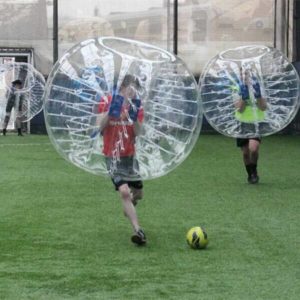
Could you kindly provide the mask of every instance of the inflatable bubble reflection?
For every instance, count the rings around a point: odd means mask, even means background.
[[[225,51],[214,57],[206,66],[199,82],[200,88],[200,94],[203,104],[203,111],[208,121],[216,130],[225,135],[242,138],[265,136],[272,134],[281,130],[289,124],[295,116],[299,108],[299,78],[297,72],[280,51],[266,46],[245,46]],[[244,100],[244,108],[240,109],[239,102]],[[263,108],[259,106],[261,99],[266,103]]]
[[[202,113],[198,95],[198,87],[194,78],[180,59],[166,51],[148,44],[126,39],[107,37],[84,41],[70,49],[55,65],[48,79],[45,101],[45,117],[48,134],[55,147],[62,156],[75,165],[89,172],[99,175],[119,175],[127,180],[150,179],[164,175],[179,165],[190,153],[199,135],[202,119]]]
[[[43,106],[43,97],[45,86],[45,80],[42,74],[37,71],[31,64],[25,63],[9,63],[0,65],[0,81],[4,87],[4,93],[1,97],[0,102],[0,119],[1,125],[5,117],[6,109],[7,102],[10,96],[10,94],[16,92],[13,88],[12,82],[19,79],[22,83],[22,88],[17,91],[21,98],[22,98],[21,119],[22,122],[26,122],[33,118],[37,114],[42,110]],[[15,103],[15,107],[19,106]]]

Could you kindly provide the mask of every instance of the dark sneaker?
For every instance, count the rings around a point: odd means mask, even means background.
[[[251,184],[257,184],[259,181],[259,177],[256,173],[252,173],[250,177],[248,177],[248,182]]]
[[[18,128],[18,136],[23,136],[22,132],[20,128]]]
[[[138,245],[142,245],[146,244],[146,237],[144,231],[141,229],[140,229],[131,237],[131,241],[136,244]]]
[[[5,129],[3,129],[3,135],[6,136],[6,134],[7,130]]]

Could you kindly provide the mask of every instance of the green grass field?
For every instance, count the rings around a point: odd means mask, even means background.
[[[246,181],[246,174],[242,164],[241,154],[233,139],[217,135],[203,135],[187,160],[169,175],[145,183],[145,197],[138,205],[139,218],[148,236],[148,245],[141,249],[130,243],[131,227],[123,215],[119,198],[109,179],[94,176],[79,169],[64,160],[54,149],[47,136],[32,135],[21,138],[11,134],[0,138],[0,299],[214,299],[290,299],[300,299],[300,136],[275,136],[264,138],[261,147],[259,169],[261,181],[259,185],[249,185]],[[188,229],[199,224],[206,228],[210,241],[207,250],[192,250],[186,245],[185,236]]]

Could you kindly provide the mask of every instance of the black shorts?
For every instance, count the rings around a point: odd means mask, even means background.
[[[120,186],[124,184],[128,184],[129,187],[132,187],[136,189],[143,189],[143,182],[140,180],[128,180],[131,176],[134,178],[139,178],[139,165],[137,160],[133,157],[120,157],[119,161],[117,161],[110,157],[106,157],[106,165],[111,177],[111,179],[114,185],[116,190],[118,190]]]
[[[129,187],[133,187],[135,189],[143,189],[143,182],[141,180],[135,181],[118,180],[118,179],[112,177],[111,179],[115,187],[115,190],[118,191],[120,186],[122,186],[124,184],[128,184]]]
[[[256,140],[260,142],[261,142],[261,138],[238,138],[237,137],[236,142],[237,147],[242,147],[248,145],[250,139]]]

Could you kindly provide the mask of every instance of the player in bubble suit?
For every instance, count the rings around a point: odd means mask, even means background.
[[[116,190],[119,191],[120,197],[122,201],[124,214],[129,219],[134,230],[131,240],[134,244],[142,245],[146,243],[146,237],[144,232],[140,227],[135,207],[138,200],[142,199],[143,195],[143,182],[140,180],[131,181],[127,179],[131,176],[138,177],[138,162],[135,158],[135,138],[139,133],[144,117],[144,112],[141,105],[141,101],[137,96],[137,90],[140,89],[140,82],[135,76],[126,74],[118,92],[101,98],[98,110],[100,114],[100,122],[99,120],[100,131],[103,137],[103,154],[105,155],[107,168],[111,176],[111,178]]]
[[[242,123],[252,123],[262,121],[264,118],[265,111],[267,107],[265,98],[262,96],[259,82],[256,76],[250,72],[252,70],[240,68],[240,72],[241,80],[239,83],[239,93],[240,97],[238,101],[235,102],[236,111],[235,115],[238,120]],[[257,167],[259,155],[259,147],[261,142],[261,138],[257,137],[251,138],[237,138],[237,146],[241,148],[243,155],[243,160],[248,176],[248,182],[251,184],[255,184],[259,182],[259,175],[258,177]]]
[[[3,125],[3,135],[5,136],[7,131],[7,127],[11,116],[11,112],[14,107],[16,111],[16,125],[18,133],[18,136],[22,136],[21,127],[21,118],[22,110],[23,96],[17,91],[21,89],[22,89],[22,81],[18,79],[12,82],[12,86],[11,90],[7,92],[6,97],[8,98],[6,106],[6,113]]]

